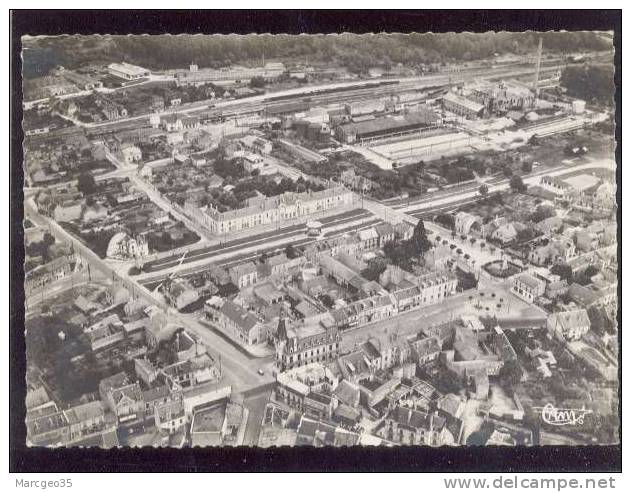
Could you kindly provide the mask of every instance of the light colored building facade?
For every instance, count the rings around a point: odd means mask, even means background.
[[[516,275],[513,279],[513,285],[511,290],[514,294],[528,302],[533,303],[536,299],[544,294],[546,285],[544,282],[527,273],[523,273],[519,275]]]
[[[256,265],[249,261],[248,263],[240,264],[230,268],[228,272],[232,283],[241,289],[242,288],[250,286],[254,284],[258,281],[258,271]]]
[[[333,319],[327,314],[306,319],[298,326],[287,327],[287,320],[281,317],[276,335],[276,362],[279,369],[283,371],[315,362],[329,362],[335,359],[339,351],[341,340],[341,335]]]
[[[179,71],[174,74],[177,86],[200,86],[211,83],[224,83],[240,81],[244,83],[256,77],[261,77],[267,80],[271,80],[281,75],[285,72],[285,67],[282,63],[274,62],[270,62],[261,67],[254,67],[252,68],[240,66],[223,67],[219,69],[205,68],[201,69],[193,64],[188,71]]]
[[[207,304],[206,311],[206,317],[220,327],[236,340],[247,345],[253,345],[267,342],[267,329],[257,318],[257,317],[240,306],[227,299],[220,307]]]
[[[591,325],[586,309],[576,309],[576,310],[554,313],[549,316],[547,322],[547,327],[550,334],[562,341],[573,341],[580,340],[589,330]]]
[[[279,196],[254,200],[247,207],[224,212],[220,212],[213,208],[202,210],[187,201],[184,207],[186,212],[195,220],[215,234],[219,235],[251,229],[261,225],[280,224],[288,220],[304,218],[305,220],[312,215],[352,204],[353,200],[353,193],[342,187],[334,187],[322,191],[298,193],[287,192]]]
[[[150,75],[150,71],[139,66],[133,65],[126,62],[120,63],[113,63],[108,66],[108,71],[111,75],[128,80],[135,80],[147,77]]]

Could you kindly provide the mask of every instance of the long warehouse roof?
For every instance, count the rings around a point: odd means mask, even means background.
[[[430,108],[422,107],[420,111],[402,116],[389,117],[352,123],[342,126],[344,131],[350,133],[364,134],[390,130],[394,131],[400,128],[405,128],[410,126],[428,124],[434,123],[438,120],[438,116]]]

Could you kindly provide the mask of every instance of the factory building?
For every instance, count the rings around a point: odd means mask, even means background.
[[[267,117],[279,117],[285,115],[303,112],[307,111],[309,108],[309,103],[305,101],[288,101],[290,102],[281,103],[268,106],[263,110],[263,115]]]
[[[200,86],[211,83],[246,82],[256,77],[261,77],[266,80],[272,80],[278,77],[284,73],[286,69],[283,63],[270,62],[261,67],[254,67],[252,68],[239,66],[225,67],[218,69],[214,69],[210,68],[200,69],[195,65],[191,65],[189,71],[179,71],[174,74],[177,86]]]
[[[414,133],[422,129],[439,124],[439,116],[427,107],[423,107],[417,112],[405,115],[374,119],[339,126],[336,131],[337,138],[344,143],[363,143],[385,138],[399,136]]]
[[[535,99],[535,95],[529,88],[511,82],[501,81],[498,83],[489,83],[472,87],[470,93],[469,98],[483,105],[490,113],[504,114],[512,110],[526,110],[531,109],[534,105]]]
[[[123,79],[130,80],[136,80],[150,76],[150,71],[146,69],[139,66],[133,65],[126,62],[121,63],[113,63],[108,66],[108,72],[112,75]]]
[[[480,118],[484,115],[485,105],[467,98],[454,92],[448,92],[442,99],[443,108],[446,110],[461,116],[472,119],[476,118]]]

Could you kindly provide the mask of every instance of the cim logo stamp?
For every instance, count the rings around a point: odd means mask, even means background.
[[[584,422],[585,416],[593,413],[593,411],[585,408],[584,405],[581,409],[571,408],[557,408],[552,404],[548,403],[543,407],[535,407],[534,410],[541,414],[541,417],[544,422],[548,424],[557,426],[574,425],[582,425]]]

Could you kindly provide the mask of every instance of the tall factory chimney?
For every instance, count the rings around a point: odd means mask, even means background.
[[[539,41],[536,62],[535,73],[533,87],[533,91],[536,99],[538,98],[539,90],[538,83],[539,85],[540,68],[542,53],[542,39],[540,36]]]

